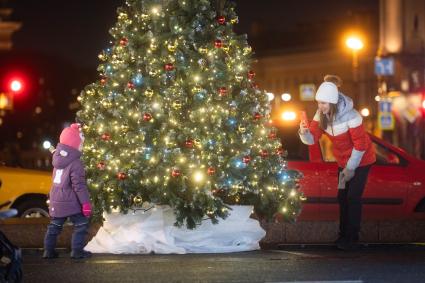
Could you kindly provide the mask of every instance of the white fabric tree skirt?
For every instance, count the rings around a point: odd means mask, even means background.
[[[105,222],[96,235],[87,245],[85,249],[94,253],[133,254],[144,254],[153,252],[160,254],[174,253],[178,254],[191,253],[222,253],[259,250],[259,242],[266,234],[257,220],[250,218],[253,208],[252,206],[231,206],[230,215],[224,220],[220,219],[219,223],[214,225],[210,220],[206,220],[194,230],[183,228],[174,227],[175,217],[172,209],[167,206],[158,206],[144,213],[141,211],[131,212],[127,214],[113,213],[105,215]]]

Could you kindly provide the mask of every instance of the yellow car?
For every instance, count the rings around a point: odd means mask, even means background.
[[[5,210],[10,208],[14,208],[18,210],[18,216],[27,218],[32,217],[48,217],[47,198],[51,184],[51,172],[32,170],[0,166],[0,210]]]

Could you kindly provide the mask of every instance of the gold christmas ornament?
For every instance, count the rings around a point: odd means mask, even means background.
[[[182,102],[179,100],[177,100],[172,103],[172,107],[175,109],[180,109],[182,106]]]
[[[224,45],[222,48],[224,52],[225,51],[227,54],[229,52],[230,48],[228,45]]]
[[[145,92],[145,96],[148,97],[152,97],[154,93],[154,91],[152,89],[148,88]]]
[[[239,125],[238,129],[240,133],[245,133],[246,131],[246,127],[243,125]]]
[[[231,24],[234,24],[238,23],[238,17],[235,17],[230,20]]]
[[[158,44],[157,43],[153,41],[152,43],[151,41],[150,48],[152,50],[156,50],[158,48]]]
[[[143,200],[141,196],[138,195],[134,197],[133,200],[134,204],[138,205],[142,204]]]
[[[204,47],[201,47],[198,49],[199,53],[204,54],[208,53],[208,49]]]
[[[235,78],[237,82],[241,82],[243,80],[243,76],[239,74],[234,76],[236,77]]]
[[[177,44],[173,43],[168,43],[167,47],[170,52],[175,52],[177,48]]]
[[[149,71],[149,75],[152,76],[156,76],[158,73],[158,71],[153,69]]]
[[[195,86],[192,88],[192,92],[195,94],[196,94],[202,91],[202,88],[199,86]]]
[[[197,147],[201,147],[202,146],[201,141],[200,139],[195,139],[194,141],[194,145]]]

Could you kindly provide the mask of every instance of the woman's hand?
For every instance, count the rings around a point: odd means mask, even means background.
[[[309,131],[307,123],[305,120],[302,120],[300,124],[300,131],[299,129],[300,134],[305,134]]]

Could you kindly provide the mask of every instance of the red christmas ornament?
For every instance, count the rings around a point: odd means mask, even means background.
[[[148,122],[152,119],[152,115],[149,113],[145,113],[143,117],[144,120]]]
[[[251,161],[251,157],[249,156],[245,156],[243,157],[243,161],[246,165],[247,164]]]
[[[165,68],[166,71],[170,71],[174,70],[174,65],[171,63],[167,63],[164,68]]]
[[[279,155],[283,155],[284,153],[284,149],[282,147],[278,147],[280,148],[276,149],[276,154]]]
[[[173,178],[174,177],[179,177],[181,175],[181,171],[178,169],[173,169],[171,174]]]
[[[128,43],[128,39],[124,37],[120,40],[120,45],[122,46],[126,46]]]
[[[219,92],[220,96],[224,96],[227,95],[227,88],[225,87],[221,87],[219,90]]]
[[[102,161],[97,164],[97,168],[100,170],[104,170],[106,166],[105,164],[106,163]]]
[[[214,167],[209,167],[207,171],[208,175],[212,176],[213,175],[214,175],[216,171]]]
[[[272,140],[276,138],[277,136],[276,132],[270,132],[268,136],[268,138]]]
[[[224,16],[221,16],[217,17],[217,22],[222,25],[224,25],[226,21],[225,17]]]
[[[127,87],[130,89],[134,89],[135,86],[133,82],[128,82]]]
[[[256,112],[254,115],[254,120],[258,120],[262,118],[262,115],[260,113]]]
[[[218,39],[216,39],[214,44],[216,48],[221,48],[223,45],[222,41]]]
[[[263,149],[263,150],[260,151],[260,154],[262,158],[264,158],[268,157],[269,154],[268,151]]]
[[[193,140],[191,139],[189,139],[185,141],[185,146],[188,148],[192,148],[194,143],[193,144]]]
[[[100,83],[103,85],[105,85],[107,81],[107,78],[106,77],[102,77],[100,80]]]
[[[119,172],[117,175],[117,177],[119,180],[123,180],[127,178],[127,174],[123,172]]]
[[[103,139],[101,140],[108,141],[112,138],[111,137],[109,133],[103,133],[101,137]]]
[[[251,70],[248,72],[248,77],[251,81],[255,76],[255,72]]]

